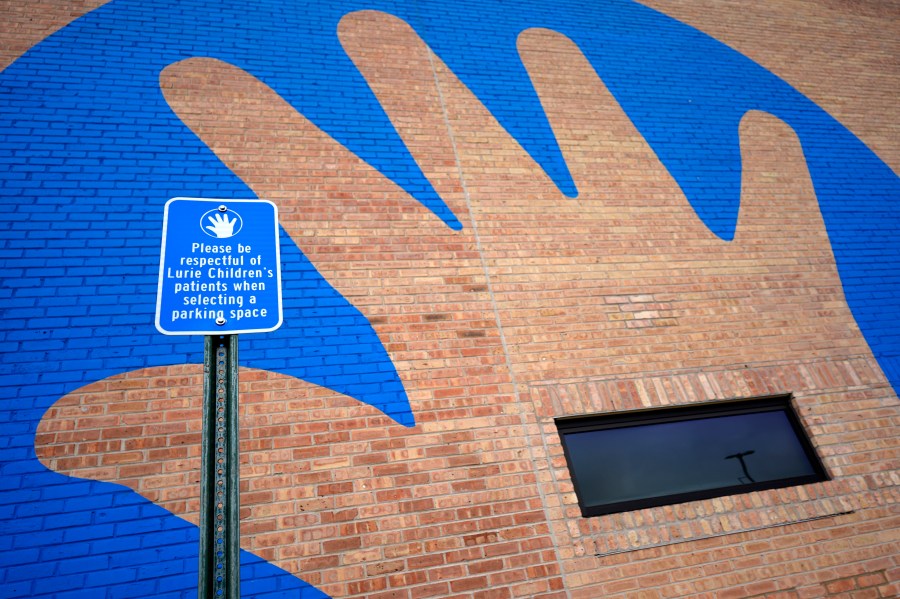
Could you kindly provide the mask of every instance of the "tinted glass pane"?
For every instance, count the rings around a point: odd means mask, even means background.
[[[817,474],[795,433],[785,412],[778,411],[722,416],[564,434],[571,468],[576,479],[582,504],[587,507],[793,478]]]

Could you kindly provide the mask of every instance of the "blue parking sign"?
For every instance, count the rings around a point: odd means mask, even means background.
[[[279,328],[283,323],[278,218],[276,205],[268,201],[183,198],[173,198],[165,204],[155,325],[161,333],[169,335],[212,335],[268,332]]]

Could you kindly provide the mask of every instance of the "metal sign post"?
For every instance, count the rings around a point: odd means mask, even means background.
[[[155,325],[165,335],[205,335],[203,409],[201,459],[200,552],[198,595],[200,599],[240,599],[239,465],[238,399],[239,395],[238,333],[272,332],[283,324],[278,221],[276,205],[262,200],[233,200],[173,198],[165,206]]]
[[[200,599],[229,598],[240,598],[239,521],[240,499],[239,489],[238,376],[238,335],[233,335],[205,336],[204,359],[204,386],[201,461],[200,560],[198,595]]]

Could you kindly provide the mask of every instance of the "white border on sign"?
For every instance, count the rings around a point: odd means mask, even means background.
[[[259,199],[233,199],[176,197],[167,201],[164,207],[163,222],[157,292],[155,322],[156,330],[165,335],[228,335],[271,332],[281,327],[283,323],[283,308],[280,251],[280,236],[278,210],[277,205],[269,200]],[[274,213],[274,227],[277,295],[278,305],[278,322],[272,328],[231,330],[224,327],[213,330],[183,331],[169,331],[162,328],[160,321],[163,282],[164,276],[169,207],[175,201],[207,202],[220,204],[225,203],[256,203],[263,202],[272,206]]]

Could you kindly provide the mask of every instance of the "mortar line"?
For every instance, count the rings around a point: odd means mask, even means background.
[[[513,366],[494,291],[488,266],[475,217],[469,192],[444,98],[433,52],[428,47],[426,50],[445,125],[453,152],[459,180],[470,219],[477,250],[493,312],[495,322],[499,335],[504,357],[504,361],[510,376],[514,396],[517,406],[521,406],[523,402],[519,390],[518,380]],[[536,466],[536,457],[523,413],[517,410],[518,419],[531,463],[535,468],[535,485],[540,498],[548,527],[547,533],[551,540],[558,569],[558,576],[562,582],[565,594],[568,599],[572,598],[571,592],[565,578],[565,571],[562,561],[556,532],[553,525],[553,521],[546,512],[548,504],[546,495],[540,477],[540,472]],[[543,434],[535,411],[535,423],[543,445]],[[546,458],[549,472],[555,478],[548,454]]]

